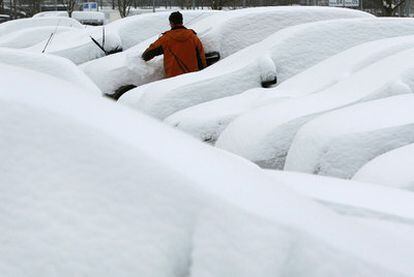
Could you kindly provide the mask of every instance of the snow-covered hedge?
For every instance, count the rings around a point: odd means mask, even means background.
[[[56,28],[56,26],[42,26],[40,27],[27,28],[17,31],[9,33],[11,34],[3,35],[0,39],[0,47],[19,48],[24,48],[32,46],[45,40],[44,47],[47,41],[52,34],[53,33],[57,34],[75,30],[78,30],[72,27],[62,27]]]
[[[234,53],[247,46],[260,41],[281,29],[306,22],[338,18],[350,18],[361,17],[368,18],[373,17],[366,13],[344,9],[305,7],[267,7],[238,10],[215,14],[198,22],[194,22],[188,25],[197,32],[207,52],[219,51],[222,58]],[[88,75],[95,81],[106,94],[112,94],[120,87],[132,84],[138,86],[164,78],[163,59],[159,57],[148,63],[142,61],[140,57],[142,53],[157,37],[155,37],[128,50],[127,52],[88,63],[83,68]],[[242,58],[246,63],[253,58],[254,54],[250,53]],[[237,63],[226,69],[238,68],[240,61],[240,57],[235,59]],[[200,75],[211,78],[221,73],[215,73],[211,75]],[[167,86],[173,85],[172,89],[177,86],[172,80]],[[274,66],[270,63],[270,75],[274,70]],[[188,77],[184,79],[180,78],[180,82],[188,82]],[[193,82],[200,82],[198,76]],[[216,88],[216,84],[209,87]],[[217,71],[222,72],[216,67]]]
[[[46,17],[44,18],[31,18],[19,19],[10,21],[0,24],[0,36],[11,34],[13,32],[19,31],[27,28],[31,28],[45,26],[71,27],[80,29],[83,28],[82,24],[75,20],[71,18],[59,17]]]
[[[87,92],[98,96],[102,94],[102,93],[96,85],[74,64],[66,59],[52,55],[42,54],[26,53],[26,52],[13,49],[0,48],[0,59],[1,63],[28,69],[32,70],[64,80],[87,91]],[[9,80],[2,85],[5,90],[10,80]]]
[[[366,42],[383,38],[414,34],[414,19],[389,19],[345,19],[333,21],[324,21],[294,26],[280,31],[259,43],[240,51],[207,69],[200,72],[152,83],[138,88],[128,93],[122,101],[130,106],[162,119],[177,111],[211,100],[241,93],[251,88],[260,87],[262,82],[270,81],[276,74],[280,83],[329,57],[353,46]],[[134,94],[143,94],[138,101],[134,99]]]
[[[375,158],[367,163],[359,169],[352,179],[360,181],[407,189],[414,190],[414,173],[413,169],[414,161],[414,144],[410,144],[385,153]]]
[[[286,158],[285,170],[289,170],[338,177],[350,178],[367,162],[384,153],[407,144],[414,143],[414,95],[406,94],[363,103],[327,113],[318,117],[304,125],[298,132],[293,141]]]
[[[216,142],[216,146],[223,148],[242,156],[266,168],[283,168],[287,152],[297,131],[302,125],[316,116],[326,112],[356,103],[397,94],[412,93],[414,89],[414,66],[406,61],[414,57],[414,49],[412,48],[380,60],[368,66],[326,89],[307,96],[299,97],[282,102],[261,106],[238,117],[223,131]]]
[[[0,63],[0,79],[9,81],[6,89],[0,91],[1,118],[0,149],[3,160],[0,164],[0,246],[0,276],[67,276],[71,275],[98,276],[155,276],[160,277],[209,275],[218,277],[239,276],[351,276],[413,276],[414,243],[411,236],[396,236],[391,232],[365,224],[356,224],[353,219],[333,213],[327,209],[293,193],[289,189],[275,186],[273,181],[258,168],[245,160],[200,143],[156,121],[136,113],[103,98],[91,98],[62,81],[46,75]]]
[[[267,89],[261,88],[252,89],[237,95],[221,98],[190,107],[173,114],[165,119],[167,123],[191,134],[199,139],[214,144],[220,134],[232,120],[234,120],[237,116],[262,105],[284,101],[290,98],[303,96],[316,93],[329,87],[348,77],[356,72],[377,61],[391,55],[406,49],[414,47],[414,36],[404,36],[402,37],[388,38],[358,45],[331,57],[312,67],[290,78],[276,87]]]

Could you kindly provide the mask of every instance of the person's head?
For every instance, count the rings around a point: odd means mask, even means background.
[[[169,19],[170,25],[171,27],[178,26],[183,24],[183,17],[181,13],[177,11],[170,14]]]

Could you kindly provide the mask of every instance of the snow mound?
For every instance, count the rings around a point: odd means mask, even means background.
[[[278,81],[282,82],[325,59],[353,46],[366,42],[383,38],[414,34],[414,20],[406,19],[382,18],[384,19],[345,19],[333,21],[324,21],[299,25],[287,28],[280,31],[259,43],[238,52],[207,69],[188,76],[184,75],[143,86],[129,92],[127,94],[145,94],[136,102],[133,95],[129,96],[124,102],[153,116],[162,119],[177,111],[208,101],[241,93],[251,88],[260,87],[263,82],[270,81],[262,77],[268,76],[269,65],[273,64]],[[263,64],[268,66],[263,68]]]
[[[216,146],[238,154],[266,168],[283,169],[286,156],[293,139],[298,129],[304,124],[318,115],[339,108],[361,102],[398,94],[412,93],[414,89],[414,67],[406,61],[414,57],[414,49],[412,48],[385,58],[364,68],[330,87],[317,93],[292,99],[282,102],[261,106],[238,117],[228,125],[218,138]]]
[[[228,124],[238,116],[250,110],[265,104],[278,103],[294,97],[298,97],[313,94],[332,86],[342,80],[347,78],[356,72],[381,59],[409,48],[414,48],[414,36],[402,36],[404,37],[389,38],[370,42],[358,45],[331,57],[308,69],[290,78],[276,87],[267,89],[261,88],[252,89],[237,95],[221,98],[190,107],[173,114],[166,118],[165,122],[186,132],[203,141],[214,144],[218,137]]]
[[[115,21],[107,25],[107,28],[116,31],[121,38],[123,49],[128,49],[147,39],[159,34],[164,31],[169,29],[170,27],[168,18],[171,12],[157,12],[126,17]],[[193,24],[218,12],[205,10],[201,10],[199,11],[181,11],[184,19],[184,24]]]
[[[85,90],[86,91],[91,94],[98,95],[102,94],[98,87],[73,63],[65,59],[51,55],[43,54],[25,53],[27,52],[12,49],[0,48],[0,59],[1,63],[20,67],[33,70],[39,72],[64,80]]]
[[[393,150],[379,156],[370,161],[360,168],[352,179],[359,181],[367,182],[400,188],[405,189],[414,190],[414,174],[411,166],[414,164],[414,144],[410,144]]]
[[[341,213],[359,217],[363,217],[378,218],[397,223],[412,223],[414,219],[414,215],[412,212],[414,209],[414,193],[401,190],[368,183],[352,181],[322,176],[287,171],[265,170],[274,180],[276,185],[282,185],[294,190],[296,192],[309,197]]]
[[[53,39],[49,44],[45,52],[46,53],[66,58],[77,64],[83,63],[93,59],[99,58],[105,56],[106,54],[100,47],[93,42],[92,38],[94,38],[105,50],[107,52],[122,50],[121,40],[116,32],[107,29],[104,27],[92,27],[74,31],[57,34],[53,37]],[[26,51],[39,53],[43,51],[46,42],[44,41],[29,48],[25,48]]]
[[[68,17],[68,13],[65,11],[46,11],[44,12],[40,12],[32,16],[32,18],[49,17]]]
[[[64,27],[56,28],[56,26],[43,26],[39,27],[27,28],[17,31],[11,33],[7,35],[2,35],[0,42],[0,47],[19,48],[24,48],[29,47],[46,40],[47,42],[52,33],[58,34],[74,30],[76,29],[72,27]]]
[[[198,34],[207,53],[215,51],[219,52],[222,58],[234,53],[247,46],[260,41],[279,30],[290,26],[313,21],[337,18],[364,17],[372,17],[368,14],[345,9],[341,9],[306,7],[269,7],[265,8],[255,8],[231,11],[214,14],[202,20],[188,24],[187,27],[194,29]],[[132,84],[138,86],[164,78],[163,61],[161,56],[148,63],[143,62],[140,57],[141,53],[158,37],[154,37],[130,49],[125,53],[92,62],[82,67],[85,71],[100,87],[107,94],[113,94],[120,87]],[[272,61],[270,64],[274,67]]]
[[[13,32],[19,31],[27,28],[31,28],[45,26],[71,27],[80,29],[83,28],[82,24],[75,20],[71,18],[59,17],[46,17],[44,18],[31,18],[19,19],[10,21],[0,24],[0,36],[11,34]]]
[[[324,114],[304,125],[298,132],[293,141],[286,158],[285,170],[289,170],[345,178],[350,178],[366,163],[376,157],[388,151],[407,144],[414,143],[414,113],[412,107],[414,103],[414,95],[408,94],[358,104]]]
[[[80,275],[89,276],[198,276],[209,273],[213,276],[317,276],[413,276],[414,268],[411,259],[414,254],[414,244],[403,237],[391,236],[389,232],[363,224],[356,224],[352,219],[332,213],[327,209],[293,193],[287,188],[279,187],[257,167],[247,161],[200,143],[145,116],[136,113],[103,98],[94,98],[75,92],[75,88],[56,78],[21,68],[0,64],[0,80],[9,86],[0,92],[1,156],[6,158],[0,165],[0,194],[2,198],[0,205],[0,276],[7,276],[60,276]]]

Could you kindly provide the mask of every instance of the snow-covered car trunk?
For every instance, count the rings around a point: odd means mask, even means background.
[[[19,31],[27,28],[31,28],[45,26],[71,27],[80,29],[84,26],[77,21],[71,18],[59,17],[48,17],[46,18],[31,18],[19,19],[10,21],[0,24],[0,37],[11,34],[13,32]]]
[[[215,14],[198,22],[191,23],[187,27],[194,29],[200,38],[207,53],[217,52],[224,58],[250,45],[258,42],[281,29],[291,26],[307,22],[339,18],[369,18],[373,16],[366,13],[344,9],[308,7],[268,7],[266,8],[255,8],[231,11]],[[102,59],[97,60],[82,66],[84,70],[100,87],[104,93],[112,95],[122,86],[131,85],[138,86],[164,78],[163,60],[161,56],[148,63],[141,60],[141,53],[158,37],[154,37],[125,52]],[[251,54],[243,56],[244,60],[252,58]],[[275,71],[271,64],[271,73]],[[169,85],[178,86],[170,82]],[[268,78],[273,78],[274,74]]]
[[[42,41],[48,40],[54,32],[56,34],[76,30],[78,29],[71,27],[64,27],[56,28],[56,26],[42,26],[40,27],[27,28],[17,31],[13,32],[9,34],[1,36],[0,41],[0,47],[19,48],[24,48],[32,46]]]
[[[66,82],[44,74],[0,63],[0,81],[8,80],[7,89],[0,91],[1,118],[0,145],[1,156],[6,158],[0,165],[0,224],[0,276],[69,276],[74,274],[88,276],[198,276],[208,274],[218,277],[237,276],[334,276],[410,276],[414,274],[412,236],[396,236],[391,232],[365,224],[356,224],[354,219],[338,215],[310,200],[293,193],[287,188],[279,187],[260,169],[247,161],[199,142],[143,115],[138,114],[103,98],[93,98]]]
[[[370,65],[332,86],[320,92],[306,96],[292,99],[282,102],[262,106],[243,114],[230,123],[217,139],[216,146],[240,155],[266,168],[283,168],[286,156],[293,139],[298,129],[304,124],[318,115],[339,108],[361,102],[398,94],[412,93],[414,88],[414,66],[406,61],[414,57],[414,49],[412,48],[388,57]]]
[[[365,42],[383,38],[414,34],[414,20],[408,19],[392,19],[347,19],[332,21],[324,21],[293,26],[280,31],[259,43],[245,49],[202,71],[148,84],[133,90],[121,98],[122,102],[158,118],[163,119],[175,112],[204,102],[227,96],[238,94],[252,88],[259,87],[266,82],[277,76],[278,81],[282,82],[327,58],[351,47]]]
[[[135,16],[119,20],[107,25],[99,27],[89,27],[85,29],[63,34],[56,34],[46,49],[46,53],[57,55],[69,59],[75,63],[80,64],[112,54],[124,50],[124,42],[128,47],[158,34],[166,29],[168,25],[168,17],[169,13],[159,13],[153,14]],[[182,14],[189,20],[196,20],[208,15],[212,12],[204,11],[186,11]],[[25,49],[29,52],[40,52],[44,49],[45,41],[33,46]],[[95,43],[92,38],[96,41]],[[100,45],[99,47],[96,42]],[[105,50],[104,52],[101,47]]]
[[[402,37],[389,38],[366,43],[353,47],[345,51],[331,57],[308,69],[290,78],[276,87],[272,88],[257,88],[232,96],[217,99],[187,108],[171,115],[165,119],[165,122],[182,130],[192,135],[200,140],[214,144],[218,137],[228,124],[238,116],[250,110],[266,104],[277,103],[287,100],[294,97],[298,97],[313,94],[328,88],[345,79],[373,63],[390,55],[395,54],[406,49],[414,47],[414,36],[404,36]]]
[[[73,85],[84,89],[87,93],[99,96],[103,94],[96,85],[74,64],[69,60],[51,55],[43,54],[26,53],[26,52],[13,49],[0,48],[0,59],[1,63],[33,70],[43,74],[47,74],[59,79],[65,80]],[[4,90],[9,82],[14,82],[17,80],[9,80],[2,85]]]
[[[414,144],[410,144],[405,146],[404,146],[385,153],[375,158],[367,163],[359,169],[352,179],[354,180],[378,184],[405,189],[414,190],[414,172],[412,168],[414,161]]]
[[[408,94],[381,99],[351,106],[324,114],[304,125],[298,132],[293,141],[286,158],[285,170],[289,170],[345,178],[350,178],[366,163],[376,157],[388,151],[414,142],[414,95]]]

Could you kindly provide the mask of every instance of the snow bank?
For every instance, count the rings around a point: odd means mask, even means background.
[[[355,224],[352,219],[337,215],[324,208],[281,187],[277,187],[261,170],[245,160],[200,143],[155,121],[101,98],[97,99],[73,92],[75,88],[55,78],[24,69],[0,64],[0,78],[3,84],[7,80],[8,89],[0,91],[1,121],[0,144],[1,157],[7,157],[0,165],[0,190],[2,198],[0,206],[0,275],[5,276],[22,276],[27,274],[39,276],[67,276],[75,274],[94,276],[198,276],[209,273],[213,276],[275,276],[279,275],[334,276],[413,276],[414,268],[411,259],[414,254],[414,244],[402,237],[391,237],[389,232],[361,224]]]
[[[81,88],[91,94],[98,95],[102,94],[98,87],[75,65],[71,62],[65,59],[45,54],[25,53],[27,52],[12,49],[0,48],[0,59],[1,63],[20,67],[33,70],[39,72],[67,81],[72,84]],[[8,85],[9,81],[2,86],[4,87]]]
[[[287,155],[285,169],[290,170],[337,177],[346,178],[351,178],[363,165],[377,156],[396,148],[414,142],[414,113],[412,108],[414,104],[414,95],[408,94],[363,103],[327,113],[309,122],[300,129],[294,139]]]
[[[45,26],[54,26],[65,27],[82,28],[82,26],[79,22],[75,20],[70,18],[60,17],[46,17],[44,18],[31,18],[19,19],[6,22],[0,25],[0,36],[8,35],[8,34],[27,28],[31,28]]]
[[[32,16],[32,18],[49,17],[68,17],[68,13],[65,11],[46,11],[44,12],[40,12]]]
[[[334,178],[287,171],[266,170],[266,173],[270,175],[278,186],[282,185],[294,190],[296,192],[309,197],[341,213],[366,218],[378,218],[397,223],[405,222],[406,223],[413,222],[414,216],[412,212],[414,209],[414,194],[409,192],[368,183],[352,181]]]
[[[332,86],[342,80],[347,78],[356,72],[381,59],[409,48],[414,48],[414,36],[399,37],[377,40],[359,45],[333,56],[306,70],[290,78],[276,87],[267,89],[261,88],[257,88],[249,90],[243,93],[210,101],[185,109],[173,114],[165,119],[167,123],[184,131],[203,141],[211,143],[215,143],[218,137],[231,121],[241,114],[262,105],[284,101],[291,98],[313,94]]]
[[[227,128],[222,132],[217,141],[216,146],[238,154],[266,168],[274,168],[283,169],[286,155],[293,139],[298,129],[309,120],[322,113],[356,103],[397,94],[412,93],[414,86],[414,67],[406,61],[414,57],[414,49],[409,49],[383,59],[355,73],[332,86],[317,93],[274,104],[264,105],[242,115],[229,124]]]
[[[352,179],[359,181],[367,182],[400,188],[414,190],[414,174],[411,166],[414,164],[414,144],[410,144],[385,153],[375,158],[367,163],[359,169]]]
[[[132,47],[143,41],[144,41],[169,29],[170,27],[168,18],[172,11],[168,12],[160,12],[131,16],[117,20],[107,25],[107,28],[116,31],[121,38],[123,49],[127,49]],[[214,13],[220,13],[206,10],[200,10],[198,11],[179,11],[183,14],[184,24],[193,24],[205,18],[210,16]]]
[[[303,23],[336,18],[365,17],[372,17],[368,14],[350,10],[342,9],[307,7],[267,7],[238,10],[215,14],[197,22],[187,25],[195,30],[203,43],[206,52],[218,51],[223,58],[245,47],[262,40],[268,36],[286,27]],[[100,87],[107,94],[112,94],[122,86],[132,84],[139,86],[153,81],[162,79],[164,75],[162,56],[148,63],[142,61],[139,55],[156,39],[155,37],[132,48],[126,53],[120,54],[85,65],[83,69]],[[217,73],[197,75],[192,75],[195,82],[200,82],[202,78],[219,76],[221,72],[216,66]],[[233,60],[234,65],[226,70],[237,68],[240,62],[240,57]],[[179,86],[169,78],[168,86],[173,85],[172,89]],[[189,78],[179,79],[178,83],[184,82],[183,86],[189,82]],[[274,66],[272,61],[270,71],[274,74]],[[252,54],[242,57],[246,61]],[[158,87],[154,90],[147,88],[152,92],[158,91]],[[209,82],[211,88],[218,88]]]
[[[273,71],[277,76],[279,83],[283,81],[329,57],[353,46],[366,42],[383,38],[414,34],[414,20],[408,19],[381,18],[383,19],[347,19],[332,21],[324,21],[294,26],[280,31],[259,43],[240,51],[209,68],[200,72],[187,76],[181,76],[146,85],[129,92],[128,94],[144,94],[139,101],[135,100],[133,95],[122,101],[153,116],[163,119],[173,113],[197,104],[223,97],[238,94],[254,87],[260,87],[262,82],[269,81],[269,72]],[[268,66],[273,64],[272,69]]]
[[[45,40],[44,46],[45,45],[51,34],[54,33],[56,34],[71,31],[76,29],[72,27],[64,27],[56,28],[56,26],[44,26],[40,27],[27,28],[17,31],[11,33],[7,35],[3,35],[0,40],[0,47],[19,48],[24,48],[32,46]]]

